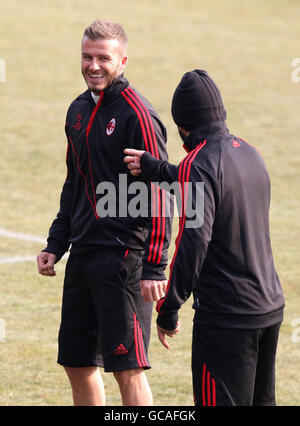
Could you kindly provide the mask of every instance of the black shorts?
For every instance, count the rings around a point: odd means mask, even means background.
[[[206,406],[230,406],[275,405],[275,362],[280,323],[266,328],[257,330],[226,329],[203,327],[195,322],[193,332],[192,360],[193,386],[195,405]]]
[[[140,283],[142,267],[142,252],[120,248],[108,248],[80,254],[70,254],[66,267],[63,295],[61,323],[59,333],[59,344],[58,363],[67,367],[75,367],[98,366],[103,367],[108,372],[138,368],[149,369],[150,365],[147,354],[149,345],[152,310],[152,303],[145,303],[140,294]]]

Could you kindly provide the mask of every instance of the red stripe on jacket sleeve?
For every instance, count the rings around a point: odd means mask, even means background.
[[[171,281],[174,266],[175,262],[178,252],[184,228],[185,222],[185,215],[186,205],[188,194],[188,187],[185,191],[185,182],[188,183],[189,179],[191,166],[195,158],[198,153],[206,144],[206,140],[198,145],[194,150],[190,152],[181,163],[179,167],[179,181],[181,185],[181,215],[179,225],[179,231],[175,243],[175,251],[170,267],[170,273],[167,287],[165,296],[163,300],[159,305],[158,313],[159,313],[165,300],[168,293],[169,288]]]
[[[162,208],[161,193],[160,189],[151,184],[152,200],[154,203],[152,214],[152,225],[151,238],[149,247],[148,262],[151,262],[159,264],[161,259],[164,238],[165,236],[165,219],[161,214],[161,209],[166,210]],[[122,96],[131,106],[137,114],[140,124],[145,145],[146,150],[151,153],[154,157],[159,158],[157,142],[151,117],[148,110],[136,93],[131,88],[127,88],[122,92]],[[156,212],[156,207],[158,207]]]
[[[158,251],[157,263],[159,264],[161,260],[161,258],[163,246],[165,231],[166,220],[165,216],[166,212],[166,207],[165,203],[166,203],[164,190],[163,189],[161,193],[162,197],[162,215],[161,219],[162,223],[162,229],[161,234],[160,243]]]
[[[156,218],[156,189],[157,190],[154,184],[152,182],[151,184],[151,192],[152,198],[151,196],[152,204],[152,225],[151,238],[149,248],[149,252],[147,260],[149,262],[151,262],[154,244],[156,227],[156,219],[158,220],[158,218]]]
[[[144,125],[141,115],[141,114],[139,110],[136,106],[123,91],[121,93],[125,100],[129,103],[136,113],[138,117],[141,127],[143,137],[145,145],[146,151],[150,152],[149,149],[148,141]]]

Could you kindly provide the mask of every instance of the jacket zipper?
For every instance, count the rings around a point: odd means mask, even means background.
[[[94,203],[93,210],[95,215],[97,219],[101,219],[100,218],[97,213],[96,208],[96,200],[94,184],[93,177],[92,173],[91,160],[89,145],[88,141],[90,132],[95,118],[98,111],[101,105],[104,96],[104,92],[102,91],[101,90],[99,100],[93,111],[88,124],[86,131],[86,142],[88,154],[89,167],[91,180],[92,184],[93,196]]]

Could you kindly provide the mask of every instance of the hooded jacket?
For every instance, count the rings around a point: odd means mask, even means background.
[[[58,261],[71,246],[71,253],[79,253],[103,247],[120,247],[144,251],[142,279],[165,279],[164,270],[167,264],[167,252],[170,241],[172,217],[164,218],[162,214],[167,198],[164,193],[148,182],[147,214],[131,217],[127,207],[136,194],[128,193],[131,184],[141,180],[131,176],[124,162],[124,150],[127,146],[148,151],[156,158],[167,160],[166,143],[167,136],[165,127],[149,102],[134,89],[122,74],[108,88],[101,92],[99,100],[96,105],[89,89],[73,101],[68,110],[65,129],[68,144],[66,159],[68,173],[61,194],[60,209],[50,228],[47,247],[43,250],[55,254]],[[110,207],[104,215],[99,212],[99,203],[102,203],[102,213],[105,206],[105,194]],[[110,192],[109,197],[104,188]]]
[[[160,299],[157,304],[157,323],[165,329],[175,330],[178,319],[178,310],[193,292],[195,313],[194,321],[205,326],[228,328],[263,328],[283,320],[284,299],[280,281],[275,270],[270,241],[269,225],[270,179],[264,162],[258,151],[243,140],[230,134],[225,122],[221,121],[207,124],[192,131],[185,142],[185,148],[189,153],[177,167],[165,161],[157,161],[146,152],[141,158],[143,176],[158,182],[165,181],[169,183],[177,181],[181,184],[180,198],[182,206],[174,256],[171,263],[167,292],[164,298]],[[193,212],[198,210],[198,220],[191,221]],[[203,192],[197,190],[197,183],[202,183]],[[202,204],[195,199],[202,196]],[[189,202],[193,208],[188,208]]]

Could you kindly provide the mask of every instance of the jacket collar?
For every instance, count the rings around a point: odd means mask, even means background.
[[[104,106],[110,103],[115,100],[116,96],[117,98],[123,90],[128,87],[129,83],[127,79],[124,76],[124,74],[121,74],[120,76],[113,80],[112,84],[101,92],[103,95],[101,106]],[[91,92],[89,88],[86,93],[89,99],[94,103],[94,101],[91,95]]]
[[[225,121],[218,121],[214,122],[208,123],[197,128],[191,131],[191,132],[185,141],[183,146],[187,152],[194,150],[199,144],[201,142],[205,140],[212,139],[221,139],[225,133],[229,133],[229,130]]]

